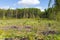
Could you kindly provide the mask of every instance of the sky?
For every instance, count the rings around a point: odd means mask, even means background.
[[[48,6],[49,0],[0,0],[0,9],[9,9],[10,7],[10,9],[23,8],[38,8],[42,10],[40,11],[42,11],[47,8],[48,8]],[[54,3],[52,0],[52,5]]]

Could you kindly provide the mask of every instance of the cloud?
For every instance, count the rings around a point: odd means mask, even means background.
[[[29,5],[35,5],[40,4],[40,1],[38,0],[19,0],[18,3],[18,4]]]
[[[44,11],[44,8],[39,6],[38,6],[36,7],[35,8],[41,9],[39,10]]]
[[[17,8],[11,7],[8,9],[15,9]]]
[[[9,6],[3,6],[1,7],[0,8],[1,9],[9,9]]]
[[[7,9],[5,10],[10,9],[16,9],[16,8],[8,6],[1,6],[0,9]]]

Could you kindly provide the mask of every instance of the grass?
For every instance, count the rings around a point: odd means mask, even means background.
[[[29,37],[31,39],[29,40],[34,40],[35,37],[42,38],[46,37],[45,36],[41,34],[35,32],[43,31],[47,31],[48,29],[46,28],[50,27],[52,29],[49,30],[53,30],[59,32],[60,32],[60,26],[59,22],[53,20],[49,20],[43,19],[45,20],[41,19],[8,19],[4,20],[0,20],[0,28],[3,27],[9,26],[7,27],[12,26],[17,26],[22,27],[23,26],[24,27],[28,25],[32,27],[31,31],[32,30],[31,32],[26,32],[26,29],[22,29],[22,31],[18,31],[14,29],[4,30],[0,30],[0,38],[6,38],[18,36],[21,37]],[[56,37],[55,40],[57,39],[60,40],[59,38],[60,38],[60,35],[59,37],[60,34],[59,35],[56,34],[52,36]],[[49,36],[51,40],[52,35],[49,35],[45,38],[48,40],[49,40]],[[50,23],[50,26],[49,25]]]
[[[47,23],[51,23],[52,24],[57,22],[53,20],[43,20],[31,19],[9,19],[7,20],[0,20],[0,26],[4,26],[11,25],[33,25],[37,24],[35,25],[41,24],[45,24],[46,26]]]
[[[6,20],[0,20],[0,27],[11,26],[24,26],[28,25],[39,28],[42,28],[43,31],[44,29],[45,28],[49,26],[48,24],[52,25],[50,26],[52,30],[55,29],[57,29],[57,31],[60,27],[58,26],[60,26],[59,22],[52,20],[48,20],[36,19],[10,19]]]

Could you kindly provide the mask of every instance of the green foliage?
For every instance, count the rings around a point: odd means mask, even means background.
[[[45,40],[60,40],[60,33],[59,35],[55,34],[53,35],[51,34],[47,36],[46,35]]]
[[[8,27],[14,25],[21,27],[24,26],[22,27],[29,26],[30,26],[32,31],[31,32],[27,32],[25,28],[20,31],[19,31],[16,29],[3,30],[0,30],[0,38],[9,38],[13,37],[11,38],[17,37],[21,38],[26,37],[30,40],[35,40],[35,38],[38,39],[44,39],[49,40],[53,38],[54,36],[54,40],[59,40],[60,35],[59,37],[60,34],[58,35],[59,34],[51,35],[46,36],[41,33],[38,33],[42,31],[47,31],[49,29],[47,29],[49,22],[51,24],[50,28],[52,28],[50,29],[58,32],[60,32],[60,26],[59,22],[53,20],[49,20],[43,19],[45,20],[41,19],[10,19],[8,20],[0,20],[0,26],[4,27],[6,27],[8,24]],[[0,27],[0,28],[1,28],[2,27]],[[46,38],[45,39],[45,37],[46,37]]]
[[[11,18],[38,18],[41,13],[40,9],[34,8],[25,8],[23,9],[16,9],[14,10],[10,9],[6,10],[4,9],[0,9],[0,19],[2,15],[3,19],[8,18],[6,19]]]

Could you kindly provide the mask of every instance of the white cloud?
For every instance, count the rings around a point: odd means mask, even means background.
[[[29,5],[33,5],[40,4],[40,1],[38,0],[22,0],[18,1],[18,4]]]
[[[0,8],[1,9],[9,9],[9,6],[3,6],[1,7]]]
[[[38,6],[36,7],[35,8],[41,9],[39,10],[44,11],[44,8],[39,6]]]
[[[1,7],[0,8],[1,9],[7,9],[5,10],[10,9],[16,9],[16,8],[8,6],[3,6]]]
[[[8,9],[17,9],[12,7],[11,7]]]

